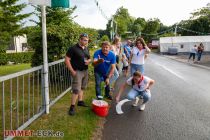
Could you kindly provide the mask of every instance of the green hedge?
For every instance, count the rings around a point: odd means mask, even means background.
[[[0,53],[0,65],[6,65],[10,60],[10,62],[14,62],[15,64],[20,63],[30,63],[32,58],[32,55],[35,53],[33,52],[24,52],[20,53]]]

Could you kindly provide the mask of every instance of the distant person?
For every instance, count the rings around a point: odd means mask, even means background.
[[[124,46],[123,49],[124,47],[124,53],[129,61],[130,58],[131,52],[131,44],[132,44],[131,40],[127,40],[127,42]]]
[[[72,92],[73,92],[71,101],[71,105],[69,111],[69,115],[74,115],[75,113],[75,105],[78,97],[78,101],[77,105],[80,106],[87,107],[83,100],[83,91],[86,87],[88,82],[88,66],[91,62],[89,51],[87,47],[88,47],[88,43],[89,39],[88,35],[84,33],[85,34],[81,34],[79,38],[79,42],[75,45],[69,48],[66,54],[65,61],[65,63],[68,69],[71,73],[73,79],[72,86]]]
[[[130,63],[131,67],[131,74],[132,76],[135,71],[140,71],[143,75],[144,73],[144,69],[145,57],[147,57],[147,53],[148,55],[151,51],[147,46],[143,38],[137,38],[135,44],[135,45],[132,50],[131,53]]]
[[[116,58],[114,53],[111,51],[110,50],[110,43],[107,41],[103,41],[101,45],[101,49],[96,51],[94,54],[93,59],[94,72],[95,80],[95,85],[96,95],[97,99],[102,99],[101,86],[101,84],[104,80],[105,84],[105,98],[112,100],[112,96],[110,94],[110,80],[114,74],[116,62]]]
[[[121,61],[122,61],[123,66],[122,70],[124,74],[125,77],[129,76],[128,75],[128,71],[129,61],[125,54],[123,53]]]
[[[114,39],[112,44],[110,48],[111,48],[111,52],[112,50],[116,57],[116,67],[120,74],[120,61],[119,60],[122,54],[122,51],[121,46],[122,48],[121,38],[117,36],[114,38]]]
[[[151,99],[151,95],[150,90],[151,86],[154,84],[154,80],[146,76],[143,76],[139,71],[135,71],[131,77],[121,86],[119,92],[116,97],[116,102],[118,102],[120,101],[120,97],[122,93],[125,89],[127,86],[131,86],[133,88],[128,92],[127,97],[130,100],[135,100],[137,96],[138,97],[140,96],[141,99],[143,99],[143,103],[141,104],[140,105],[139,110],[142,111],[145,109],[145,104]]]
[[[197,56],[197,61],[200,62],[202,54],[204,50],[204,46],[203,43],[200,43],[200,44],[197,49],[197,53],[198,57]]]
[[[190,60],[192,56],[193,58],[193,63],[195,60],[195,56],[197,52],[197,45],[194,45],[194,47],[190,49],[190,54],[188,59],[188,63]]]

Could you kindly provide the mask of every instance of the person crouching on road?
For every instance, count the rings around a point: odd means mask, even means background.
[[[125,90],[126,86],[132,86],[132,88],[128,93],[127,98],[130,100],[135,100],[137,96],[140,96],[141,99],[143,99],[143,102],[140,106],[139,110],[142,111],[145,109],[145,104],[151,99],[151,95],[150,90],[151,86],[154,84],[154,80],[146,76],[144,76],[138,71],[137,71],[133,73],[133,76],[128,79],[120,88],[119,92],[116,97],[116,102],[119,102],[121,94]]]
[[[102,48],[94,53],[93,60],[94,71],[95,81],[96,84],[95,85],[97,99],[102,99],[101,92],[101,82],[103,82],[104,81],[106,85],[105,90],[105,97],[111,100],[112,100],[112,96],[110,94],[110,78],[113,76],[116,63],[116,59],[115,54],[111,51],[110,50],[110,44],[108,41],[104,41],[101,46],[102,46]]]

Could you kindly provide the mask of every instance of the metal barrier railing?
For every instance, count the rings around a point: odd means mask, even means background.
[[[43,66],[39,66],[33,68],[12,74],[0,77],[0,91],[2,91],[2,95],[0,99],[2,106],[0,112],[3,115],[0,119],[2,122],[2,126],[0,129],[0,134],[3,139],[11,139],[15,136],[10,136],[5,135],[5,130],[22,130],[24,129],[35,120],[43,114],[45,113],[45,105],[46,105],[45,101],[43,73]],[[71,78],[70,73],[66,67],[64,63],[64,59],[63,59],[48,64],[49,74],[48,79],[49,85],[49,89],[50,107],[55,103],[70,90],[71,86]]]

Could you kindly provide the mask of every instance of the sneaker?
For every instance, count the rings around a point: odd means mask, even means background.
[[[135,107],[138,106],[138,103],[140,99],[138,98],[140,97],[136,97],[135,103],[131,106]]]
[[[103,96],[99,96],[101,95],[97,96],[97,100],[102,100],[103,98]]]
[[[105,99],[106,98],[110,100],[112,100],[112,96],[110,95],[105,95]]]
[[[143,111],[145,108],[145,104],[141,104],[139,110],[139,111]]]
[[[85,101],[78,101],[78,104],[76,105],[84,107],[89,107],[83,102]]]
[[[68,113],[69,113],[70,117],[71,116],[75,115],[75,107],[71,105],[71,106]]]

